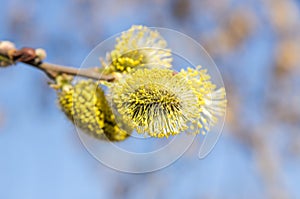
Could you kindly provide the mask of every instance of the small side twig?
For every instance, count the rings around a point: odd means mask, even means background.
[[[115,77],[111,75],[103,75],[99,72],[98,72],[96,67],[87,69],[80,69],[73,67],[66,66],[44,62],[36,55],[34,49],[32,48],[23,48],[19,50],[15,49],[0,49],[0,56],[5,59],[11,61],[11,63],[16,64],[19,62],[21,62],[34,67],[46,73],[49,78],[54,79],[60,74],[66,74],[76,76],[80,76],[89,78],[97,80],[102,80],[110,82],[115,80]]]

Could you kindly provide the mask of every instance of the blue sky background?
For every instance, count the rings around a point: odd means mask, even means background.
[[[213,151],[205,159],[199,160],[197,156],[199,144],[195,143],[183,157],[167,168],[153,173],[137,175],[121,173],[108,168],[97,161],[89,154],[81,143],[73,125],[67,120],[56,104],[56,93],[47,86],[47,79],[44,74],[23,64],[0,70],[0,199],[70,198],[74,199],[127,198],[133,199],[146,198],[205,198],[209,199],[220,198],[224,199],[245,198],[300,198],[299,185],[300,181],[299,88],[299,63],[282,77],[273,74],[277,69],[275,52],[281,42],[288,37],[297,43],[300,31],[295,27],[287,33],[281,34],[274,22],[269,4],[259,0],[233,0],[175,1],[162,0],[146,1],[131,0],[127,1],[115,0],[108,1],[84,0],[65,1],[27,0],[0,0],[0,40],[12,40],[18,47],[27,46],[36,48],[41,47],[47,51],[47,61],[67,65],[79,66],[88,54],[99,42],[136,24],[169,28],[177,30],[189,35],[207,48],[216,62],[223,77],[228,94],[229,108],[224,131]],[[242,32],[240,41],[236,35],[227,34],[231,42],[221,42],[213,37],[226,29],[228,18],[238,19],[234,14],[242,11],[251,15],[242,24],[254,24],[249,33]],[[289,0],[292,15],[291,20],[299,21],[299,1]],[[249,136],[259,134],[258,140],[253,141]],[[293,119],[289,119],[289,113],[292,109],[295,113]],[[284,108],[278,109],[272,105],[277,103]],[[237,24],[235,28],[245,30]]]

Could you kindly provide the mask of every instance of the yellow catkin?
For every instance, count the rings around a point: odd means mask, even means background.
[[[198,104],[200,111],[201,116],[197,124],[198,128],[203,135],[210,130],[212,126],[216,124],[218,120],[218,116],[224,115],[226,107],[226,95],[224,87],[216,89],[218,88],[211,82],[211,78],[206,69],[202,69],[202,66],[197,66],[195,69],[191,68],[187,68],[187,70],[182,69],[179,74],[180,74],[186,78],[188,82],[192,89],[193,93],[197,96],[198,100]]]
[[[170,135],[175,135],[189,128],[190,123],[196,123],[200,114],[197,97],[193,92],[192,89],[185,78],[180,75],[176,75],[171,69],[161,69],[155,68],[153,69],[141,69],[136,71],[130,75],[127,75],[125,79],[120,80],[113,85],[111,89],[112,100],[125,121],[132,125],[132,127],[136,129],[138,133],[146,133],[151,136],[156,137],[167,137]]]
[[[115,72],[124,73],[129,73],[137,67],[162,66],[169,68],[171,65],[172,60],[171,55],[171,51],[165,47],[167,47],[167,43],[158,32],[150,29],[144,26],[132,26],[130,29],[122,33],[121,36],[116,39],[116,44],[114,50],[107,54],[106,62],[103,61],[102,63],[106,68],[109,73]]]
[[[97,83],[91,80],[81,80],[74,85],[68,84],[63,85],[60,92],[58,94],[58,101],[60,106],[62,110],[72,122],[84,132],[94,136],[95,137],[101,139],[107,139],[111,141],[121,141],[127,138],[129,134],[126,131],[119,127],[119,124],[115,121],[115,117],[110,108],[106,100],[104,93],[100,87],[98,87]]]
[[[111,88],[111,95],[114,103],[124,120],[130,124],[136,129],[138,133],[146,133],[151,136],[160,138],[178,134],[184,131],[204,134],[210,130],[212,126],[216,124],[219,116],[224,115],[226,104],[225,88],[221,88],[217,89],[215,85],[211,82],[211,78],[207,71],[199,67],[195,69],[189,68],[176,73],[169,69],[162,69],[158,68],[148,69],[141,69],[136,71],[115,83]]]

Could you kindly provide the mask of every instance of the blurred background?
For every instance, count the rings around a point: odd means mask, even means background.
[[[60,64],[79,66],[90,50],[103,40],[136,24],[169,28],[180,31],[192,37],[206,48],[218,66],[223,77],[229,102],[224,130],[220,139],[214,149],[205,159],[199,160],[197,156],[199,144],[194,143],[184,156],[167,168],[153,173],[135,175],[117,172],[104,166],[97,161],[85,150],[78,137],[73,126],[57,107],[55,92],[47,86],[48,79],[43,73],[22,64],[0,70],[0,199],[68,198],[77,199],[123,198],[133,199],[176,198],[203,199],[266,198],[275,199],[300,198],[300,95],[299,91],[300,75],[300,0],[294,0],[137,0],[105,0],[68,0],[64,1],[28,0],[0,0],[0,40],[12,40],[18,47],[27,46],[36,48],[41,47],[47,51],[47,61]]]

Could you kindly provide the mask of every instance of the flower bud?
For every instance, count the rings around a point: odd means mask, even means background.
[[[0,41],[0,51],[7,51],[7,52],[11,51],[15,49],[15,45],[12,42],[8,41]],[[0,55],[0,67],[4,67],[9,66],[13,64],[13,61],[8,58],[5,57]]]
[[[38,59],[42,61],[43,60],[45,59],[47,55],[45,50],[41,48],[37,48],[36,50],[35,48],[35,53]]]
[[[10,50],[15,49],[15,47],[14,43],[13,43],[9,41],[0,41],[0,50],[6,51]]]

